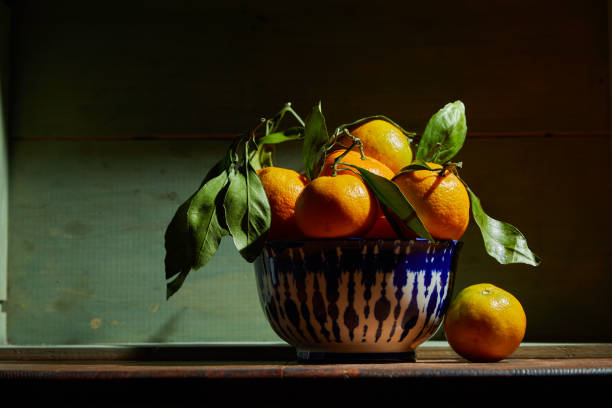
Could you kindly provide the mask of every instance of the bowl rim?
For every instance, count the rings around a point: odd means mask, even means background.
[[[463,244],[463,241],[459,240],[438,240],[430,241],[425,238],[399,239],[377,238],[346,237],[348,238],[314,238],[292,239],[281,239],[265,240],[264,244],[271,244],[290,243],[294,244],[303,243],[310,243],[323,242],[327,243],[340,242],[349,242],[353,243],[362,241],[375,243],[377,242],[392,243],[397,242],[401,243],[418,242],[431,242],[432,244],[443,243]]]

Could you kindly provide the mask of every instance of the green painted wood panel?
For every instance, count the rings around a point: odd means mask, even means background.
[[[267,325],[258,303],[252,266],[241,260],[230,242],[226,242],[206,270],[192,273],[182,290],[168,302],[164,298],[163,259],[163,232],[176,207],[196,188],[206,171],[220,155],[228,141],[90,141],[70,142],[16,141],[11,172],[9,295],[7,304],[9,340],[12,344],[72,344],[122,342],[279,341]],[[510,221],[525,233],[533,249],[545,260],[539,268],[518,265],[500,266],[485,254],[478,231],[472,226],[467,230],[455,290],[473,283],[489,281],[514,293],[524,305],[528,316],[527,341],[612,341],[612,322],[608,305],[612,279],[609,253],[610,201],[608,190],[600,185],[607,183],[608,143],[607,138],[469,138],[460,158],[465,164],[462,175],[481,199],[490,216]],[[280,165],[295,168],[300,156],[293,148],[280,153]],[[580,168],[565,170],[557,164],[575,162],[575,157],[590,157]]]
[[[450,100],[462,99],[469,110],[471,132],[578,131],[608,131],[608,91],[607,18],[605,1],[559,1],[517,2],[503,1],[403,2],[372,8],[370,1],[333,1],[292,4],[281,1],[259,2],[229,1],[207,2],[152,0],[146,2],[54,0],[22,0],[14,6],[18,8],[15,122],[15,137],[45,137],[174,134],[239,133],[250,129],[260,116],[272,115],[288,100],[304,115],[320,99],[331,123],[345,123],[357,117],[383,113],[412,128],[421,130],[430,115]]]
[[[165,296],[163,233],[176,208],[198,186],[205,171],[219,158],[229,142],[16,142],[14,148],[15,158],[11,174],[11,245],[8,311],[9,341],[14,344],[60,344],[122,342],[221,341],[269,341],[278,339],[265,322],[259,308],[252,269],[233,249],[231,241],[225,242],[205,273],[193,274],[188,280],[185,290],[167,302]]]

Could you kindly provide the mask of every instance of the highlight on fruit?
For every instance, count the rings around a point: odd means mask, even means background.
[[[266,240],[328,239],[333,238],[394,239],[460,240],[472,218],[480,230],[487,253],[502,264],[521,263],[537,266],[542,260],[529,249],[525,237],[515,226],[488,216],[483,209],[480,200],[459,175],[462,163],[452,161],[465,142],[467,130],[465,107],[460,100],[444,106],[430,118],[421,134],[403,129],[398,123],[383,115],[365,117],[329,130],[319,101],[304,120],[288,102],[275,116],[259,121],[251,131],[235,139],[214,167],[208,171],[199,187],[176,211],[165,232],[165,272],[168,298],[178,291],[191,271],[203,268],[214,255],[224,237],[231,236],[236,249],[246,261],[253,262],[261,253]],[[301,162],[293,166],[301,172],[274,166],[275,146],[281,143],[301,143]]]

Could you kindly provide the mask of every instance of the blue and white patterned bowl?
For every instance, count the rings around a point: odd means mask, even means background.
[[[255,266],[259,297],[264,312],[274,331],[284,340],[296,348],[299,361],[413,361],[416,347],[432,336],[440,325],[450,300],[459,250],[462,243],[455,241],[442,241],[431,243],[423,239],[404,241],[360,239],[335,240],[268,241]]]

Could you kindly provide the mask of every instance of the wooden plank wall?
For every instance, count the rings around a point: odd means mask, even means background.
[[[524,304],[528,318],[527,341],[611,341],[612,327],[607,297],[612,287],[609,256],[610,202],[607,8],[605,1],[571,2],[460,1],[445,5],[392,3],[373,10],[371,3],[339,1],[288,5],[284,3],[149,1],[147,5],[116,1],[94,2],[26,0],[13,7],[16,27],[12,105],[13,123],[10,187],[9,295],[7,305],[9,342],[16,344],[58,344],[160,341],[277,341],[259,310],[251,266],[243,263],[227,241],[206,272],[191,274],[184,290],[168,302],[164,300],[163,261],[163,232],[176,207],[191,193],[228,141],[196,138],[200,135],[234,134],[250,129],[261,116],[271,115],[288,100],[304,115],[321,99],[330,127],[372,114],[385,114],[408,128],[421,132],[429,116],[450,100],[461,99],[467,106],[469,137],[460,158],[466,163],[462,174],[479,196],[490,215],[512,222],[523,231],[544,262],[537,270],[523,265],[499,266],[485,254],[477,231],[471,226],[465,236],[456,289],[486,280],[512,291]],[[280,157],[282,166],[299,167],[298,152],[290,146]]]
[[[113,135],[147,136],[152,134],[242,132],[252,127],[260,116],[274,113],[285,101],[292,101],[300,111],[306,112],[320,99],[331,124],[382,112],[413,129],[421,129],[432,113],[448,101],[460,98],[467,104],[472,132],[520,132],[537,131],[608,132],[606,5],[604,1],[563,2],[461,1],[440,5],[397,2],[373,9],[370,2],[338,1],[310,2],[289,5],[279,1],[257,2],[228,2],[148,1],[146,6],[130,2],[60,0],[52,2],[29,0],[20,3],[17,93],[15,103],[16,137],[108,136]]]

